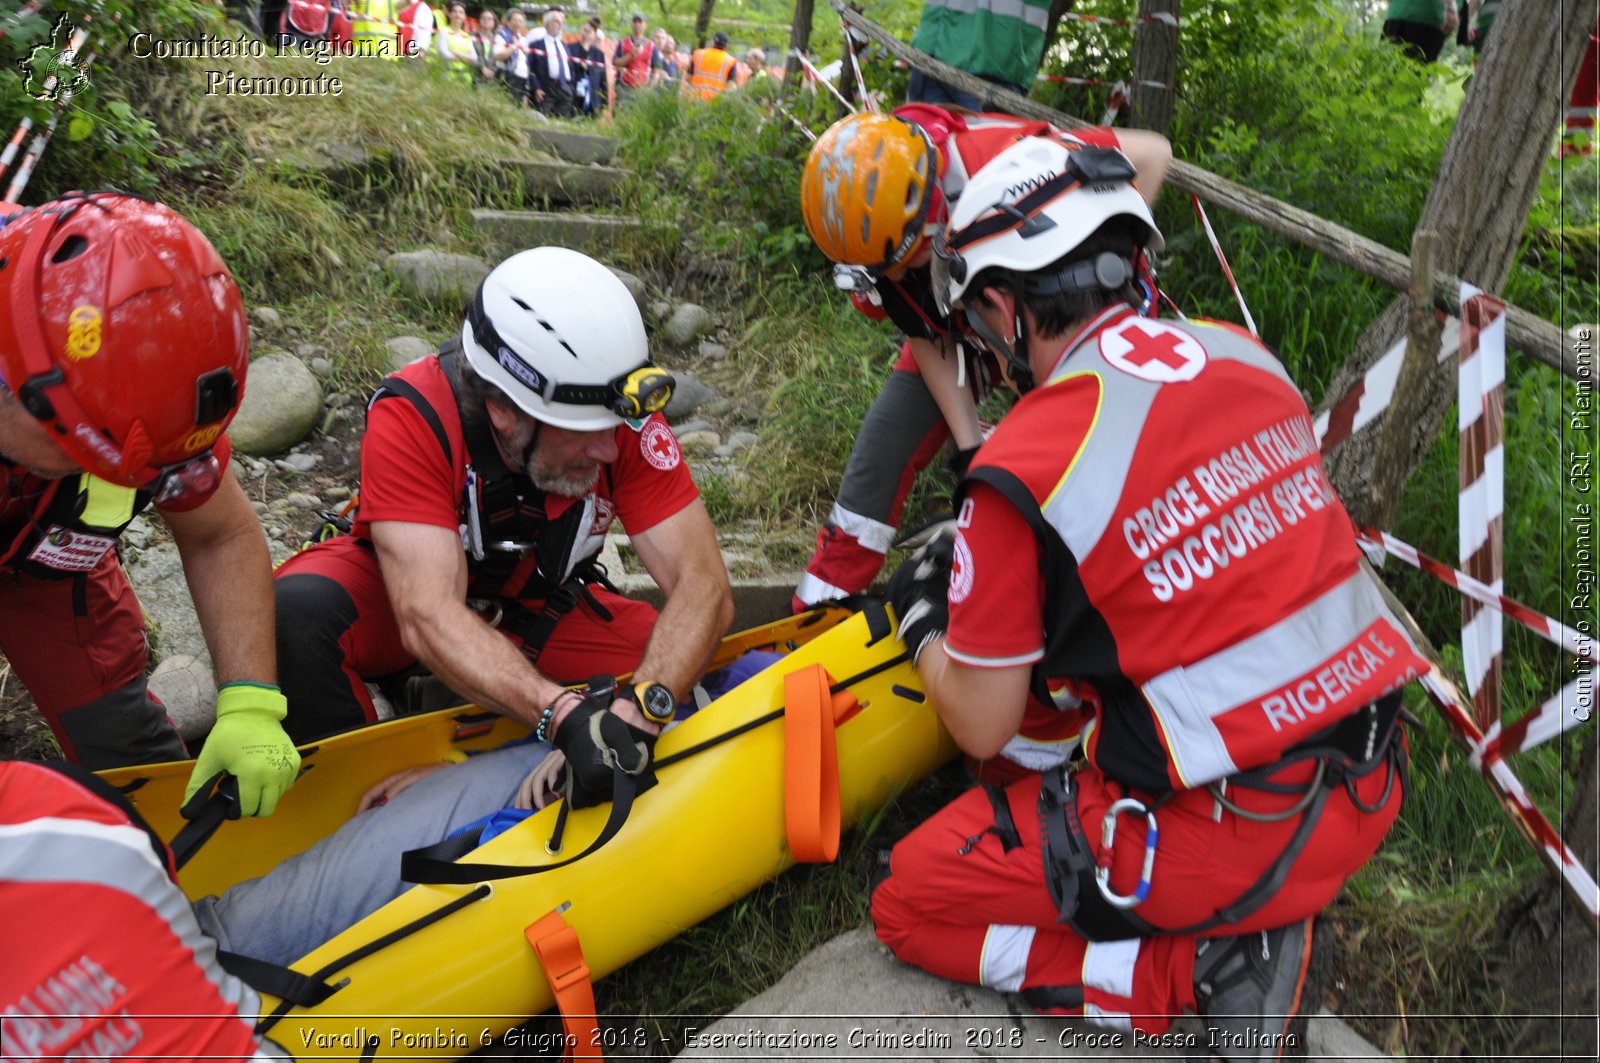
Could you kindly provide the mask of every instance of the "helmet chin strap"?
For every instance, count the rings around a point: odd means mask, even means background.
[[[1012,275],[1011,284],[1014,297],[1013,314],[1013,341],[1008,344],[984,321],[970,302],[964,308],[966,319],[973,332],[1005,360],[1007,366],[1007,374],[1020,397],[1033,389],[1035,381],[1030,359],[1026,320],[1019,311],[1022,305],[1022,278]]]

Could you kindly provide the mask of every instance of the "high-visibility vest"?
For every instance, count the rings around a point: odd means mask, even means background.
[[[717,48],[706,48],[695,51],[691,60],[690,72],[687,83],[690,90],[697,93],[701,99],[712,99],[728,88],[735,76],[736,60],[728,52]]]
[[[351,8],[353,17],[352,39],[355,55],[378,57],[391,60],[398,59],[397,40],[396,32],[398,20],[395,0],[352,0]]]
[[[1066,709],[1090,702],[1080,682],[1093,689],[1093,720],[1083,730],[1084,753],[1107,775],[1150,793],[1192,788],[1275,762],[1291,748],[1425,671],[1428,667],[1362,568],[1349,519],[1326,479],[1305,402],[1271,353],[1244,332],[1225,325],[1152,320],[1121,307],[1106,310],[1081,330],[1043,384],[1021,399],[976,456],[966,478],[993,486],[1030,521],[1043,550],[1045,649],[1033,675],[1040,701]],[[950,598],[958,602],[986,573],[959,539]],[[1048,454],[1040,446],[1054,431],[1060,443]],[[1056,679],[1074,680],[1060,695],[1050,681]],[[1006,753],[1025,764],[1026,749]]]

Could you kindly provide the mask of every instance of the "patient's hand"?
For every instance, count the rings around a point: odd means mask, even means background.
[[[563,794],[559,788],[566,764],[566,757],[560,750],[552,750],[523,780],[519,786],[513,805],[519,809],[541,809]]]
[[[371,808],[383,806],[414,783],[438,770],[450,766],[448,762],[440,762],[405,769],[390,776],[368,790],[362,797],[358,806],[358,814]]]

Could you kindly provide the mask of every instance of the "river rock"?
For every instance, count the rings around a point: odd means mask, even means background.
[[[243,403],[229,427],[229,435],[235,448],[248,454],[263,455],[281,452],[301,441],[317,423],[322,410],[323,390],[316,377],[302,361],[286,353],[272,353],[251,362]]]
[[[389,355],[391,369],[397,371],[417,359],[428,356],[436,351],[436,345],[420,337],[412,336],[401,336],[388,339],[384,344]]]
[[[662,327],[662,336],[670,344],[680,347],[687,347],[699,337],[709,331],[714,326],[714,320],[709,312],[705,308],[693,303],[681,303],[674,309],[671,316]]]
[[[253,323],[264,332],[277,332],[283,328],[283,322],[281,314],[273,307],[257,305],[250,308],[247,315]]]
[[[686,419],[700,407],[713,397],[711,389],[691,375],[683,372],[673,373],[675,380],[673,392],[671,399],[663,412],[669,422],[675,423]]]
[[[477,257],[431,250],[418,250],[391,254],[385,262],[385,270],[396,278],[404,292],[421,298],[458,305],[471,295],[490,270],[489,265]]]
[[[623,284],[643,311],[647,295],[647,287],[644,281],[636,275],[614,267],[608,267]]]
[[[208,661],[185,654],[178,654],[163,659],[149,677],[149,690],[160,699],[183,738],[191,743],[207,734],[215,722],[216,687],[212,669]],[[198,753],[198,748],[191,746],[191,753]]]

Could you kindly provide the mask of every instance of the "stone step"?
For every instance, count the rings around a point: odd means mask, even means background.
[[[487,236],[497,255],[508,255],[527,248],[550,245],[567,247],[599,256],[615,249],[617,238],[644,232],[647,227],[639,219],[623,216],[476,209],[471,212],[474,226]]]
[[[534,127],[526,130],[527,139],[534,147],[558,156],[571,162],[583,164],[593,163],[608,164],[615,153],[618,142],[616,138],[594,134],[581,133],[545,127]]]
[[[542,199],[557,203],[587,203],[600,202],[613,203],[618,201],[627,172],[613,167],[569,162],[521,159],[504,161],[504,165],[521,171],[526,193],[532,199]]]

